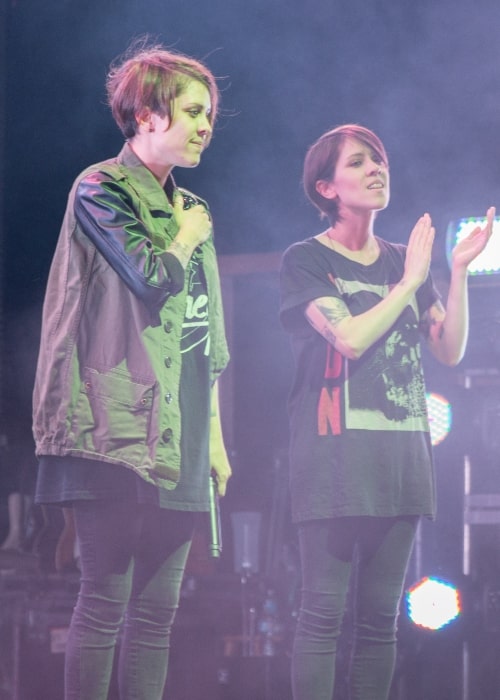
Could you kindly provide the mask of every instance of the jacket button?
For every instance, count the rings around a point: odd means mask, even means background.
[[[170,428],[168,428],[163,431],[162,436],[164,442],[167,443],[172,439],[173,433],[172,429]]]
[[[172,395],[169,391],[164,397],[167,404],[170,404],[172,401]]]
[[[164,359],[164,363],[167,368],[170,368],[172,364],[172,360],[171,357],[167,357]]]
[[[173,324],[171,321],[167,321],[164,325],[164,329],[166,333],[170,333],[171,332],[173,328]]]

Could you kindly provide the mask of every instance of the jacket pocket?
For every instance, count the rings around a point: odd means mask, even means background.
[[[95,454],[101,454],[117,460],[140,465],[146,460],[155,394],[155,384],[132,380],[125,372],[118,370],[101,370],[85,367],[82,373],[82,379],[72,418],[72,433],[74,441],[74,449]]]

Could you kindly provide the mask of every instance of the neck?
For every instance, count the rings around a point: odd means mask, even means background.
[[[140,134],[139,134],[129,141],[129,145],[136,155],[142,162],[153,174],[162,186],[164,186],[173,168],[173,166],[162,164],[156,156],[154,150],[151,146],[150,142],[146,139],[142,139]]]
[[[354,217],[344,218],[336,223],[335,226],[331,227],[326,231],[327,235],[332,241],[336,241],[349,250],[356,251],[360,251],[371,246],[374,241],[373,220],[373,216],[370,212],[370,216]]]
[[[375,262],[379,256],[380,252],[379,246],[373,231],[373,216],[369,218],[364,217],[344,219],[326,231],[318,238],[322,243],[347,258],[365,265],[369,265]]]

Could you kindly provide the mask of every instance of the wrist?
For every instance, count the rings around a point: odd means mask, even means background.
[[[456,279],[466,279],[468,275],[468,264],[459,263],[453,260],[451,270],[451,276]]]
[[[186,268],[191,258],[193,253],[196,246],[189,243],[184,240],[181,236],[177,235],[167,249],[167,252],[171,253],[177,258],[184,268]]]
[[[395,289],[399,289],[400,293],[408,296],[408,299],[412,297],[416,292],[421,285],[421,282],[409,278],[403,277],[400,281],[396,286]]]

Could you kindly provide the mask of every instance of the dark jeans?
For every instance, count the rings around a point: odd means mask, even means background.
[[[161,700],[166,679],[171,628],[178,605],[183,574],[192,539],[194,514],[120,502],[89,501],[76,503],[74,508],[76,528],[80,551],[81,578],[80,591],[70,626],[66,657],[65,680],[65,700],[107,700],[116,645],[119,639],[118,681],[121,700]]]
[[[413,543],[417,521],[417,517],[403,518],[347,517],[306,522],[299,525],[299,537],[303,583],[301,605],[295,637],[292,661],[292,683],[294,700],[331,700],[334,686],[336,653],[352,570],[355,564],[353,647],[349,683],[351,700],[386,700],[389,694],[396,654],[396,623],[406,570]]]

